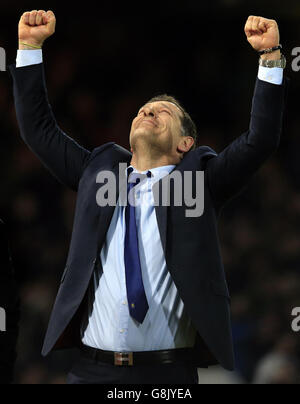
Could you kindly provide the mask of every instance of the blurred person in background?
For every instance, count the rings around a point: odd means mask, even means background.
[[[1,315],[0,346],[0,384],[9,384],[13,382],[14,367],[16,358],[16,347],[18,334],[19,320],[19,301],[17,288],[12,265],[4,223],[0,219],[0,301]]]
[[[16,66],[10,67],[14,82],[14,94],[18,121],[23,139],[60,181],[78,193],[73,235],[68,259],[42,351],[45,356],[53,349],[77,346],[81,349],[81,356],[69,375],[68,383],[197,383],[197,367],[206,367],[220,363],[225,369],[233,370],[234,362],[229,310],[229,295],[219,249],[215,220],[225,203],[241,190],[253,175],[278,146],[281,131],[286,84],[283,78],[284,59],[280,51],[277,21],[252,16],[246,21],[245,32],[252,47],[261,54],[259,74],[255,90],[249,131],[233,142],[219,156],[207,146],[196,148],[197,132],[193,121],[176,99],[165,95],[151,99],[141,108],[133,121],[130,136],[131,153],[112,142],[104,144],[91,153],[66,136],[57,125],[47,98],[41,50],[44,41],[54,33],[56,21],[53,12],[35,11],[23,13],[19,25],[19,48]],[[167,169],[169,174],[177,167],[178,171],[205,170],[206,180],[204,217],[190,219],[183,217],[185,209],[170,207],[167,237],[167,211],[161,206],[146,212],[141,208],[143,228],[136,229],[135,217],[131,207],[125,208],[126,228],[122,219],[120,206],[99,208],[95,201],[97,190],[96,176],[102,170],[109,170],[117,175],[120,162],[127,163],[127,174],[144,174],[144,180],[149,181],[154,176],[158,184],[163,177],[161,168]],[[158,279],[168,278],[167,286],[159,283],[160,298],[156,302],[148,277],[155,272]],[[139,251],[137,233],[146,248]],[[128,283],[132,271],[135,276],[134,282]]]
[[[290,334],[284,334],[275,344],[272,350],[264,356],[259,362],[256,368],[253,381],[253,384],[300,384],[299,369],[299,363],[297,345],[297,336]]]

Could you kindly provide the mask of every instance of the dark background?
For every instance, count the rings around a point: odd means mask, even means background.
[[[291,80],[288,105],[280,148],[255,176],[246,190],[226,207],[220,220],[220,235],[225,267],[232,298],[233,333],[237,358],[237,376],[245,383],[300,383],[299,352],[299,335],[291,331],[292,309],[300,306],[300,217],[299,108],[300,74],[291,69],[292,49],[300,46],[300,1],[229,0],[202,2],[193,0],[149,2],[74,3],[10,0],[0,4],[0,45],[7,51],[7,63],[14,63],[17,49],[17,24],[22,13],[34,9],[54,10],[57,18],[56,34],[44,43],[43,52],[50,101],[60,127],[85,147],[91,149],[108,141],[114,141],[127,148],[131,122],[140,106],[153,96],[162,93],[174,94],[190,113],[197,125],[201,144],[208,145],[219,152],[231,141],[248,129],[252,96],[256,78],[258,57],[246,40],[244,26],[248,15],[260,15],[277,20],[288,65],[285,73]],[[46,359],[40,356],[41,346],[67,254],[71,233],[76,195],[59,184],[46,170],[20,139],[12,96],[12,82],[8,73],[0,72],[0,144],[1,184],[0,215],[8,225],[12,252],[21,294],[22,314],[15,379],[15,383],[63,383],[74,356],[73,351],[54,353]]]

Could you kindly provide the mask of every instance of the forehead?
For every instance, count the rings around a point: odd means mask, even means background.
[[[156,101],[154,102],[148,103],[143,106],[142,108],[146,106],[154,106],[163,107],[167,108],[173,112],[178,114],[178,115],[182,116],[183,114],[180,108],[175,104],[169,101]]]

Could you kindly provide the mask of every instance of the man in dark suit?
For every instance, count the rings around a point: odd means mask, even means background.
[[[10,384],[13,380],[13,374],[16,357],[16,346],[18,334],[19,312],[19,302],[17,289],[10,257],[4,223],[0,219],[0,384]]]
[[[217,230],[217,219],[224,204],[240,190],[279,145],[284,106],[285,82],[283,78],[284,59],[280,53],[278,25],[274,20],[250,16],[246,24],[245,32],[252,47],[261,53],[259,73],[255,89],[249,130],[231,144],[219,155],[207,146],[195,147],[196,129],[190,117],[176,99],[166,96],[152,99],[140,109],[132,124],[130,136],[131,153],[113,142],[107,143],[89,152],[64,134],[57,125],[47,98],[41,48],[44,40],[54,33],[56,20],[53,12],[40,10],[24,13],[19,24],[19,48],[16,66],[9,67],[13,78],[16,110],[22,138],[58,179],[78,193],[72,240],[66,266],[51,317],[42,352],[44,356],[54,349],[75,346],[80,347],[81,355],[68,377],[68,383],[198,383],[197,368],[218,364],[231,371],[234,366],[229,304],[230,299],[221,258]],[[185,200],[179,207],[176,201],[187,185],[184,174],[189,171],[192,175],[189,193],[197,191],[197,172],[204,172],[204,213],[193,218],[187,214],[189,205]],[[171,186],[168,207],[158,198],[165,178],[171,177],[175,173],[182,179],[181,191]],[[133,184],[140,180],[133,193],[138,201],[147,195],[149,203],[122,205],[118,197],[124,187],[123,175],[128,181],[127,190],[130,194]],[[99,204],[98,196],[114,191],[117,203]],[[104,173],[112,174],[114,189],[109,188],[103,178]]]

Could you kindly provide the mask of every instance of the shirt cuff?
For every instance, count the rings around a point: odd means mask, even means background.
[[[16,67],[23,67],[36,64],[39,64],[43,62],[43,57],[41,48],[36,50],[18,50],[17,53],[16,63]]]
[[[280,85],[283,83],[283,68],[279,68],[275,67],[276,68],[270,68],[262,66],[259,66],[258,77],[260,80],[268,82],[273,84]]]

